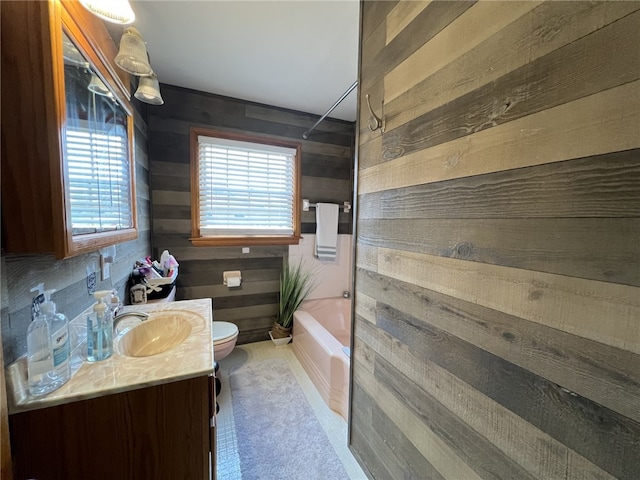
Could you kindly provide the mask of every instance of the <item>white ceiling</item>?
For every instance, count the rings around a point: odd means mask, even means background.
[[[357,63],[359,16],[358,0],[236,1],[180,1],[136,0],[131,2],[136,15],[135,25],[145,38],[153,67],[160,82],[198,90],[321,115],[331,107],[357,78]],[[356,89],[332,112],[331,117],[352,121],[356,118]]]

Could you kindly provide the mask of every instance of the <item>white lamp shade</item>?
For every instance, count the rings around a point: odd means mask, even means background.
[[[152,75],[153,71],[149,63],[145,43],[139,31],[133,27],[127,27],[124,32],[121,38],[119,52],[114,60],[118,66],[129,73],[138,76],[147,76]]]
[[[161,96],[157,76],[154,74],[148,77],[141,77],[138,87],[134,95],[137,99],[143,102],[155,105],[161,105],[165,103]]]
[[[89,64],[80,52],[75,45],[69,38],[67,34],[63,34],[62,41],[63,49],[63,53],[64,63],[68,65],[73,65],[78,67],[89,68]]]
[[[112,97],[113,95],[107,87],[100,78],[98,78],[94,73],[88,86],[88,90],[98,95]]]
[[[128,0],[80,0],[80,3],[92,13],[106,21],[118,24],[131,24],[135,19],[135,14],[132,9]]]

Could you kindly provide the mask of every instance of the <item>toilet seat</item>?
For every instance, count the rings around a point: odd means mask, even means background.
[[[239,331],[237,326],[233,323],[220,321],[213,321],[213,344],[216,345],[227,342],[237,336]]]

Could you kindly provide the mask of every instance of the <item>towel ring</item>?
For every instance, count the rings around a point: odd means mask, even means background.
[[[372,126],[371,122],[369,123],[369,127],[371,131],[375,131],[379,129],[380,129],[381,133],[384,133],[384,122],[381,118],[376,115],[371,106],[370,101],[370,95],[366,93],[366,99],[368,107],[370,114],[373,118],[375,121],[375,126]]]

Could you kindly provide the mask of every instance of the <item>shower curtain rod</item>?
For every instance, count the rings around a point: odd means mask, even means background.
[[[309,135],[328,115],[346,98],[357,85],[358,81],[356,80],[348,89],[321,117],[309,130],[305,131],[302,135],[303,139],[308,139]]]

